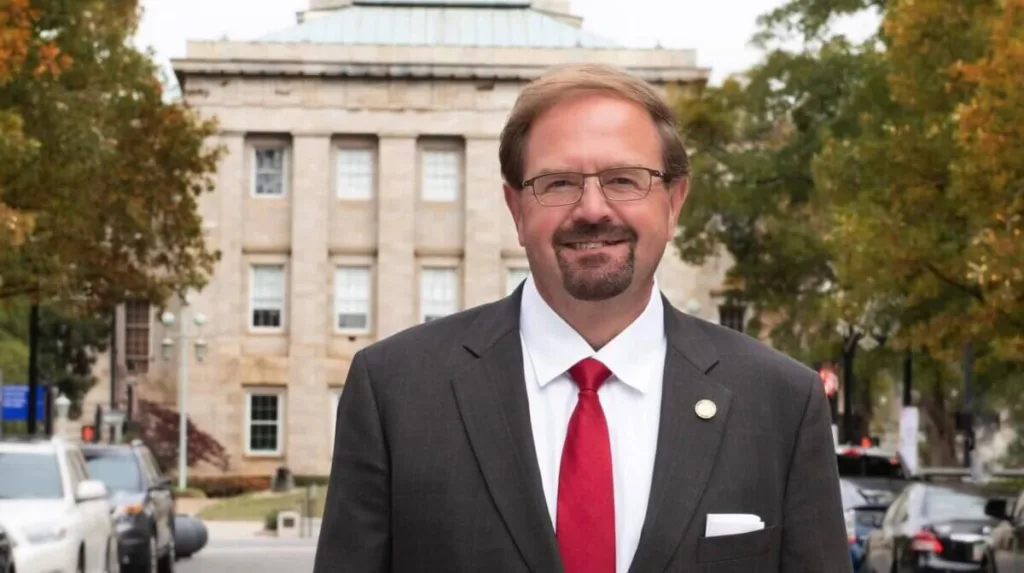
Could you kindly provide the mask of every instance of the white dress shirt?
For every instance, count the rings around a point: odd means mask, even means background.
[[[520,331],[524,352],[524,371],[533,433],[545,497],[553,526],[557,521],[557,494],[562,451],[570,418],[578,400],[578,386],[568,375],[569,368],[582,359],[594,357],[608,367],[613,375],[600,388],[598,394],[609,428],[612,462],[615,509],[616,573],[627,573],[637,548],[647,509],[651,485],[660,417],[666,344],[662,301],[656,283],[646,309],[634,322],[604,347],[596,351],[544,301],[531,277],[525,281],[521,304]]]

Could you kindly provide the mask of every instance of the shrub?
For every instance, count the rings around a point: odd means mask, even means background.
[[[179,425],[179,415],[177,411],[154,402],[140,399],[138,403],[138,412],[135,419],[138,436],[153,453],[163,470],[167,471],[177,467],[178,461]],[[212,436],[196,427],[191,421],[187,419],[187,433],[188,447],[186,464],[192,468],[202,461],[222,471],[228,471],[230,458],[225,447]]]
[[[270,490],[270,477],[266,476],[209,476],[207,477],[194,477],[189,479],[189,487],[198,489],[204,492],[207,497],[214,498],[232,497],[248,493]]]

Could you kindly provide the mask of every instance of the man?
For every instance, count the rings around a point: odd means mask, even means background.
[[[654,276],[687,195],[688,161],[668,106],[647,83],[602,64],[558,67],[523,89],[502,134],[500,152],[505,199],[528,257],[532,276],[508,298],[412,328],[369,347],[355,355],[339,407],[334,459],[314,572],[319,573],[419,572],[714,573],[845,573],[850,567],[828,411],[821,384],[814,372],[744,335],[680,313],[659,294]]]

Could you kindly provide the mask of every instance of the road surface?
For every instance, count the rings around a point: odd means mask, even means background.
[[[176,568],[177,573],[308,573],[312,571],[315,552],[315,541],[307,539],[303,540],[288,540],[270,537],[266,538],[229,540],[213,540],[195,556],[178,562]]]

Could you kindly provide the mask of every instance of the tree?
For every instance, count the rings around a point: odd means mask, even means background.
[[[0,214],[10,230],[13,218],[30,223],[17,226],[21,242],[0,242],[0,299],[25,295],[39,302],[52,299],[73,300],[83,308],[107,309],[133,295],[161,302],[174,293],[203,286],[218,255],[206,248],[197,209],[198,197],[212,189],[212,174],[222,150],[204,144],[215,128],[213,121],[201,119],[182,102],[165,102],[152,56],[136,51],[129,41],[137,26],[140,12],[136,0],[24,0],[9,0],[0,11],[1,37],[9,38],[0,49],[0,129],[15,149],[0,154]]]
[[[0,9],[0,88],[12,82],[14,78],[29,74],[38,78],[56,74],[65,62],[54,43],[34,34],[33,27],[39,16],[38,12],[30,7],[29,0],[7,0]],[[23,132],[23,125],[20,115],[0,105],[0,182],[22,163],[32,151],[32,147]],[[20,245],[31,226],[31,219],[4,203],[4,187],[0,184],[0,245]]]
[[[73,305],[50,304],[40,307],[39,377],[42,383],[53,386],[72,401],[70,416],[75,419],[81,415],[81,400],[96,382],[93,369],[98,355],[106,350],[110,339],[110,319],[106,315],[84,313]],[[28,372],[28,300],[21,298],[0,302],[0,364],[7,382],[26,383]]]
[[[160,464],[161,468],[177,468],[179,452],[179,416],[178,412],[152,401],[140,400],[136,425],[140,437],[152,451]],[[230,457],[225,447],[212,436],[198,428],[188,418],[187,423],[188,450],[186,462],[189,468],[201,463],[207,463],[222,471],[227,471],[230,467]]]
[[[1022,0],[988,0],[966,3],[949,0],[793,0],[763,18],[758,40],[765,46],[798,33],[803,47],[795,52],[774,49],[747,74],[680,104],[681,123],[694,151],[694,190],[679,240],[684,257],[693,263],[722,246],[737,260],[729,275],[732,296],[749,300],[757,319],[771,319],[776,326],[768,333],[773,343],[806,360],[820,358],[837,344],[831,324],[837,318],[870,326],[899,324],[900,328],[887,342],[895,348],[913,348],[926,424],[939,460],[949,461],[954,451],[953,412],[958,406],[959,362],[966,341],[976,344],[979,392],[994,404],[1018,400],[1012,388],[1023,379],[1021,341],[1024,321],[1024,241],[1020,239],[1024,215],[1024,129],[1024,104],[1019,77],[1022,61]],[[882,9],[883,25],[875,36],[857,47],[830,31],[834,17],[863,9]]]

